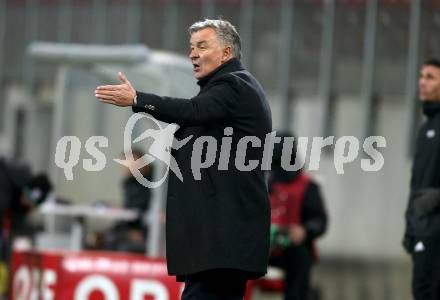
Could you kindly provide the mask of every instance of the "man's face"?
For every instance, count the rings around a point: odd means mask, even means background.
[[[198,80],[206,76],[226,61],[231,58],[231,47],[222,45],[218,39],[215,30],[211,28],[205,28],[192,34],[190,40],[191,51],[189,55],[193,65],[194,76]]]
[[[440,68],[434,66],[428,65],[422,66],[419,82],[419,97],[422,102],[431,101],[440,101]]]

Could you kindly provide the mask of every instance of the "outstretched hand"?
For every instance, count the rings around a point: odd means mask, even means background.
[[[123,107],[128,106],[132,106],[134,103],[134,99],[136,95],[136,90],[135,90],[122,72],[118,73],[121,84],[115,85],[110,85],[98,86],[95,90],[95,97],[99,99],[102,102],[119,106]]]

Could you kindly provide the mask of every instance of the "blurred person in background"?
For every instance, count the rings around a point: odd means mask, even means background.
[[[286,137],[294,137],[289,132],[277,132],[277,136],[281,137],[281,142],[274,145],[272,167],[269,178],[271,213],[271,257],[268,264],[282,268],[285,272],[284,300],[305,300],[310,299],[310,280],[312,267],[317,258],[317,250],[314,241],[325,233],[327,226],[327,217],[323,199],[318,184],[301,169],[294,171],[286,171],[281,165],[283,145]],[[297,149],[296,140],[286,142],[293,144],[292,153],[289,164],[295,164]]]
[[[266,273],[269,251],[270,209],[264,171],[259,167],[251,171],[241,171],[235,162],[235,157],[245,156],[249,159],[262,160],[264,147],[247,147],[247,153],[237,153],[238,141],[245,136],[256,136],[263,142],[272,129],[271,113],[265,94],[260,84],[241,64],[241,42],[235,27],[225,20],[205,20],[194,24],[189,28],[190,38],[190,56],[195,77],[200,88],[199,94],[190,99],[163,97],[153,94],[137,92],[120,72],[121,85],[98,86],[94,95],[103,102],[119,106],[133,106],[134,112],[145,112],[162,121],[179,124],[180,128],[175,134],[177,141],[186,139],[187,143],[171,152],[182,174],[183,182],[173,172],[169,174],[166,217],[166,252],[169,275],[176,275],[178,281],[185,281],[185,287],[181,298],[185,300],[196,299],[243,299],[247,280],[260,277]],[[225,134],[231,136],[231,148],[226,170],[220,170],[218,159],[209,168],[200,168],[200,178],[196,179],[191,166],[193,149],[200,150],[194,142],[205,136],[214,138],[219,147]],[[220,150],[217,146],[215,154]]]
[[[124,221],[117,224],[108,232],[104,234],[103,238],[105,243],[103,247],[107,250],[145,254],[146,241],[148,230],[147,226],[145,223],[145,215],[148,211],[150,207],[151,197],[151,190],[145,187],[135,179],[128,167],[124,168],[124,177],[122,181],[123,193],[123,207],[126,209],[136,210],[139,214],[139,218],[133,221]],[[151,164],[145,166],[139,170],[144,177],[151,181],[153,170]],[[144,154],[140,149],[133,149],[132,152],[134,161],[141,158]]]
[[[19,164],[15,162],[0,158],[0,254],[0,274],[6,270],[9,263],[12,245],[14,237],[23,236],[31,236],[35,229],[26,222],[27,215],[45,200],[52,187],[52,186],[45,174],[32,175],[29,166]],[[0,284],[4,285],[7,279],[3,278]]]
[[[421,69],[419,81],[419,98],[422,104],[426,120],[419,130],[416,145],[416,149],[412,169],[409,200],[406,213],[406,227],[403,242],[405,250],[411,254],[413,263],[412,284],[412,289],[415,300],[440,300],[440,60],[432,59],[425,62]]]

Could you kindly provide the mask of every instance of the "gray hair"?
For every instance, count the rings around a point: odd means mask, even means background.
[[[241,57],[241,40],[237,30],[231,23],[225,20],[218,19],[214,20],[210,19],[205,19],[204,21],[200,21],[195,23],[190,26],[188,30],[190,35],[196,32],[206,28],[211,28],[215,30],[218,36],[219,41],[224,45],[232,46],[232,53],[233,57],[240,59]]]

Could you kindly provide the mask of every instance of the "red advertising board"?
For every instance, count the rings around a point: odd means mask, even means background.
[[[178,300],[184,287],[182,283],[176,282],[175,277],[167,275],[166,262],[162,259],[150,259],[137,255],[125,255],[116,253],[96,252],[15,252],[13,256],[11,282],[11,300]],[[249,292],[246,299],[250,297]]]
[[[109,253],[95,252],[64,253],[58,252],[46,252],[42,253],[30,252],[19,252],[13,254],[11,289],[11,300],[175,300],[179,299],[184,284],[176,282],[175,277],[168,276],[165,261],[148,259],[142,256],[113,254]]]

